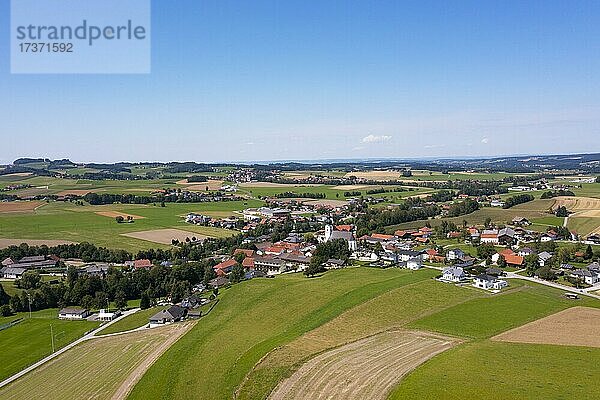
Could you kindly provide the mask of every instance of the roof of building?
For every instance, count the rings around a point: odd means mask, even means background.
[[[185,313],[185,308],[177,305],[174,305],[165,310],[162,310],[151,317],[150,316],[150,321],[156,321],[171,320],[171,319],[175,320],[179,319],[183,317]]]
[[[152,262],[148,259],[138,259],[140,260],[135,260],[133,263],[133,267],[136,268],[149,268],[153,266]]]
[[[330,240],[339,239],[344,239],[348,241],[354,241],[356,240],[354,235],[352,232],[342,231],[333,231],[330,236]]]
[[[480,280],[491,282],[495,281],[496,279],[496,277],[483,273],[485,274],[476,275],[475,279]]]
[[[83,308],[75,307],[68,307],[61,309],[59,312],[59,314],[63,314],[80,315],[87,313],[88,310]]]

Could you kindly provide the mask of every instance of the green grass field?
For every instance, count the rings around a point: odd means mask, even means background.
[[[479,291],[444,284],[428,279],[399,287],[361,304],[343,313],[331,321],[273,351],[256,366],[247,377],[239,391],[238,400],[246,400],[265,398],[275,387],[279,381],[289,376],[305,361],[322,352],[371,335],[403,326],[415,319],[477,297],[486,295]]]
[[[178,332],[184,326],[177,324],[144,331],[126,334],[112,337],[92,339],[80,344],[0,390],[0,399],[45,399],[49,400],[70,399],[110,399],[124,382],[144,360],[151,357],[171,340],[177,338]]]
[[[98,333],[98,336],[109,334],[111,333],[122,332],[138,328],[148,324],[150,317],[165,308],[163,307],[152,307],[148,309],[141,310],[122,319],[118,321],[107,327]]]
[[[410,374],[390,396],[390,400],[410,399],[429,400],[443,399],[447,400],[480,399],[494,400],[519,399],[535,400],[540,399],[591,399],[600,398],[600,389],[595,379],[600,373],[600,349],[567,346],[539,345],[479,341],[465,344],[441,354],[423,365]]]
[[[153,365],[134,389],[129,398],[182,398],[213,399],[230,398],[245,376],[262,357],[275,347],[288,343],[308,331],[314,329],[349,309],[381,294],[401,286],[428,279],[435,275],[434,271],[424,270],[413,273],[396,269],[378,270],[363,268],[353,268],[345,270],[332,271],[319,278],[308,279],[298,274],[279,276],[274,279],[257,279],[234,286],[222,293],[220,303],[208,316],[202,318],[196,326]]]
[[[213,203],[169,203],[164,207],[149,205],[138,205],[120,204],[97,206],[79,206],[69,203],[52,202],[31,213],[8,213],[0,214],[0,222],[4,228],[0,234],[1,238],[30,239],[57,239],[78,242],[87,241],[98,245],[134,251],[147,248],[169,247],[168,246],[124,236],[120,234],[131,232],[167,228],[175,228],[212,237],[220,237],[232,235],[235,231],[209,227],[203,227],[185,223],[182,216],[190,212],[230,215],[235,211],[262,205],[261,201],[249,200]],[[96,214],[97,211],[118,211],[144,217],[130,224],[126,223],[119,224],[112,218]]]
[[[58,309],[48,309],[32,313],[32,319],[28,318],[29,313],[19,313],[15,316],[0,318],[0,325],[19,318],[25,318],[22,322],[9,328],[0,331],[0,377],[0,381],[52,353],[51,341],[50,324],[52,327],[56,351],[82,336],[86,332],[98,326],[100,323],[84,321],[65,321],[57,319]]]
[[[544,286],[527,283],[503,294],[485,298],[475,299],[431,315],[415,322],[411,326],[416,328],[469,338],[483,338],[488,337],[574,305],[572,301],[563,298],[561,291]],[[600,305],[600,303],[586,299],[581,302]],[[513,287],[520,284],[520,282],[512,280],[508,283]]]

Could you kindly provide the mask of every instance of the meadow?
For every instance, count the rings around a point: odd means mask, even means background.
[[[331,271],[318,278],[309,279],[297,274],[279,276],[274,279],[257,279],[237,285],[222,292],[220,302],[210,314],[202,318],[197,325],[158,360],[143,377],[130,395],[131,399],[164,398],[186,398],[207,399],[230,398],[245,376],[262,357],[274,348],[290,342],[305,333],[331,320],[342,313],[370,299],[401,286],[428,279],[435,275],[435,271],[423,270],[413,273],[396,269],[378,270],[363,268],[353,268],[345,270]]]
[[[111,337],[91,339],[80,344],[0,390],[0,398],[7,399],[102,399],[123,398],[152,361],[188,330],[190,323],[168,326]]]
[[[95,206],[86,205],[81,206],[71,203],[53,202],[39,208],[33,213],[10,213],[0,214],[0,222],[2,229],[0,234],[3,238],[20,239],[58,239],[76,242],[87,241],[96,245],[133,251],[149,248],[166,248],[170,245],[161,245],[153,242],[122,236],[125,233],[166,228],[176,228],[190,232],[190,237],[196,234],[212,237],[223,237],[233,235],[236,231],[194,225],[185,223],[182,217],[189,212],[194,212],[224,216],[245,208],[260,206],[262,202],[253,200],[213,203],[167,203],[165,207],[151,205],[118,204]],[[116,223],[116,219],[96,214],[100,211],[117,211],[143,217],[132,223]]]
[[[120,332],[123,332],[139,328],[148,324],[149,318],[166,307],[152,307],[147,309],[139,311],[130,315],[129,315],[98,332],[97,336]]]
[[[58,309],[47,309],[40,311],[33,312],[30,319],[28,313],[19,313],[14,316],[0,318],[1,325],[22,317],[23,321],[9,328],[0,331],[0,377],[0,381],[45,357],[52,353],[52,346],[50,324],[53,332],[56,351],[79,338],[86,332],[99,326],[98,322],[78,321],[70,321],[58,320]]]

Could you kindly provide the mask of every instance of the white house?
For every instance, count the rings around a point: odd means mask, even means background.
[[[74,320],[82,320],[88,317],[91,313],[86,309],[79,308],[73,307],[68,307],[60,310],[58,315],[59,319]]]
[[[460,249],[452,249],[448,251],[446,256],[448,260],[453,260],[462,259],[465,255],[465,253]]]
[[[111,312],[107,311],[109,310],[101,309],[96,319],[100,321],[111,321],[121,315],[120,311]]]
[[[538,254],[538,262],[540,267],[544,267],[552,257],[553,255],[550,253],[545,251]]]
[[[460,281],[465,279],[466,277],[463,268],[459,267],[445,267],[442,273],[442,280],[450,282],[460,282]]]
[[[481,233],[480,238],[480,243],[498,244],[498,230],[485,230]]]
[[[485,274],[481,274],[474,278],[473,282],[473,286],[481,289],[488,290],[499,290],[503,288],[508,286],[508,283],[504,280],[499,279],[493,276]]]
[[[419,257],[415,257],[406,261],[406,268],[410,269],[411,270],[417,270],[421,268],[422,266],[422,259]]]

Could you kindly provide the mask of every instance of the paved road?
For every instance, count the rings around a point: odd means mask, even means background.
[[[12,382],[33,370],[46,363],[82,342],[88,340],[96,338],[95,335],[107,327],[120,320],[140,310],[140,308],[137,308],[125,311],[121,316],[99,327],[73,342],[55,352],[48,356],[24,369],[1,382],[0,383],[0,388]]]
[[[600,296],[587,292],[586,289],[578,289],[568,286],[536,278],[517,274],[516,273],[508,272],[505,278],[512,279],[520,279],[529,281],[560,289],[567,292],[576,293],[593,298],[600,299]]]

